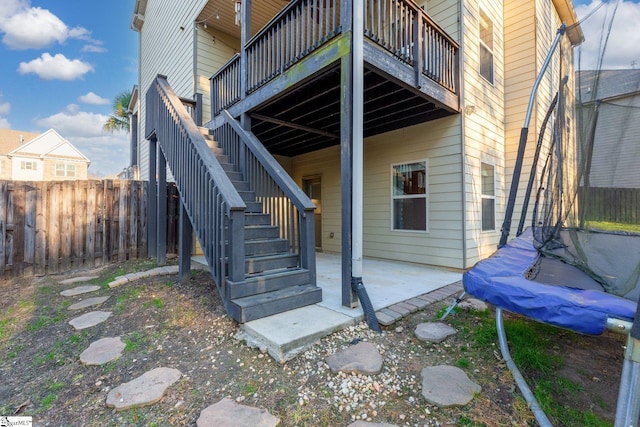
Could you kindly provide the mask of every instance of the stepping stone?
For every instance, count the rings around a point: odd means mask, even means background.
[[[80,310],[88,307],[100,305],[102,304],[110,298],[110,296],[104,296],[102,297],[98,297],[88,298],[84,300],[78,302],[68,307],[69,310]]]
[[[243,427],[247,426],[264,427],[274,427],[279,424],[280,419],[272,415],[266,410],[238,404],[231,399],[225,398],[220,401],[202,410],[196,423],[197,427]]]
[[[362,342],[328,357],[326,361],[333,373],[341,372],[355,372],[366,375],[378,374],[382,368],[383,360],[377,348],[373,343],[366,342]]]
[[[424,342],[440,343],[449,336],[453,335],[456,333],[455,329],[443,323],[437,322],[430,322],[428,323],[421,323],[416,326],[415,334],[418,339]]]
[[[58,283],[62,285],[66,285],[80,282],[84,282],[95,279],[99,278],[99,276],[81,276],[83,277],[78,277],[66,279],[58,282]]]
[[[82,315],[69,321],[69,324],[75,328],[76,330],[80,330],[91,327],[103,322],[108,318],[109,318],[112,312],[94,311]]]
[[[106,405],[119,411],[135,407],[149,406],[159,401],[163,396],[167,388],[176,382],[183,375],[178,369],[161,367],[147,372],[132,381],[123,384],[109,391],[106,401]]]
[[[86,365],[100,365],[116,359],[120,357],[125,347],[125,343],[121,341],[120,337],[107,337],[91,343],[89,347],[80,354],[80,361]]]
[[[488,305],[484,302],[478,299],[474,298],[466,298],[457,305],[462,309],[468,311],[480,311],[482,312],[488,310]]]
[[[430,404],[434,404],[440,407],[459,406],[465,405],[471,401],[474,395],[481,392],[481,386],[471,381],[464,371],[456,367],[443,365],[424,368],[421,373],[422,377],[422,395]]]
[[[395,425],[394,424],[382,423],[375,423],[363,421],[357,421],[355,422],[350,424],[346,427],[399,427]]]
[[[100,289],[100,286],[96,285],[83,285],[85,286],[81,286],[71,289],[70,289],[60,292],[60,295],[65,296],[74,296],[82,294],[96,291]]]

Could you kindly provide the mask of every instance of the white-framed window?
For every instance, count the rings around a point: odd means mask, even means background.
[[[494,61],[493,46],[494,42],[493,23],[491,20],[481,8],[479,11],[479,39],[480,65],[479,74],[492,84],[494,83]]]
[[[391,165],[391,205],[392,215],[391,224],[392,230],[413,231],[428,231],[428,167],[427,160],[422,160],[405,163]]]
[[[495,230],[495,166],[486,163],[482,163],[481,166],[482,208],[482,230],[485,231]]]
[[[55,168],[55,177],[76,177],[76,167],[75,163],[62,161],[57,161]]]
[[[37,170],[37,165],[36,161],[21,160],[20,166],[22,170]]]

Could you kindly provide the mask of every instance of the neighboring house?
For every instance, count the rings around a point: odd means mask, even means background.
[[[362,249],[365,256],[464,269],[492,253],[497,245],[520,134],[532,86],[560,25],[578,23],[571,3],[565,0],[530,0],[515,2],[492,0],[363,1],[272,0],[235,2],[206,0],[136,0],[131,27],[139,33],[140,66],[138,88],[136,155],[141,179],[163,182],[165,161],[176,180],[186,212],[204,250],[228,311],[241,322],[277,311],[265,302],[244,301],[244,296],[272,291],[266,286],[251,286],[253,264],[260,262],[245,229],[245,254],[227,233],[237,221],[255,221],[254,201],[288,243],[283,248],[299,258],[273,268],[311,269],[309,282],[316,282],[308,245],[343,255],[343,304],[350,305],[351,256],[354,244],[352,218],[358,218],[357,198],[353,199],[351,180],[363,181]],[[565,75],[573,88],[573,47],[583,39],[579,25],[564,36],[541,85],[529,129],[529,140],[522,183],[526,178],[538,132],[547,108]],[[202,110],[204,125],[216,139],[219,165],[201,152],[204,141],[192,132],[175,96],[202,102],[188,102],[191,113]],[[216,178],[219,168],[227,170],[234,184],[246,207]],[[318,208],[312,216],[303,198],[296,198],[296,190],[302,189]],[[353,159],[363,137],[363,171]],[[284,303],[284,296],[270,297],[286,309],[295,307],[298,302]],[[222,207],[206,206],[197,200],[223,199]],[[261,150],[266,149],[280,164],[274,166]],[[298,186],[289,189],[285,170]],[[563,130],[573,136],[573,121]],[[262,310],[250,311],[253,304],[262,304]],[[247,213],[244,218],[235,216],[236,210]],[[315,238],[303,233],[315,229]],[[574,91],[562,91],[568,99]]]
[[[590,171],[590,186],[602,188],[629,188],[640,189],[640,175],[638,167],[640,155],[640,69],[583,71],[577,73],[576,80],[578,103],[577,120],[593,121],[593,117],[586,115],[593,110],[593,103],[599,103],[595,125],[594,146]]]
[[[90,160],[69,142],[52,129],[40,134],[0,128],[0,179],[5,179],[25,181],[76,180],[86,180]]]

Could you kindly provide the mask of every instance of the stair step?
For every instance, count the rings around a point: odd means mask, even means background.
[[[243,201],[248,202],[255,202],[256,198],[256,195],[254,191],[250,191],[237,190]]]
[[[248,274],[253,274],[271,270],[292,268],[298,266],[298,255],[287,253],[246,257],[245,266],[245,272]]]
[[[288,240],[279,238],[275,239],[246,240],[245,241],[245,252],[246,256],[252,256],[274,254],[287,252],[289,249],[289,244]]]
[[[246,212],[253,213],[262,213],[262,204],[261,202],[249,201],[245,201],[247,208]]]
[[[279,237],[279,227],[271,225],[245,225],[245,240],[247,240],[277,238]],[[246,216],[245,219],[246,222]]]
[[[225,159],[221,159],[217,156],[215,157],[217,157],[220,164],[225,172],[234,172],[235,170],[235,165],[232,164],[228,162],[228,160],[225,161]]]
[[[238,181],[242,181],[243,179],[242,173],[237,171],[226,171],[226,173],[229,178],[232,182]]]
[[[245,226],[269,225],[271,225],[270,219],[270,215],[261,212],[255,213],[251,213],[247,212],[245,215]]]
[[[248,182],[247,181],[237,180],[231,180],[232,184],[233,184],[237,191],[250,191],[250,187]]]
[[[260,274],[247,277],[244,282],[236,283],[227,280],[228,298],[233,299],[240,298],[263,293],[270,292],[292,286],[304,285],[309,283],[309,271],[305,269],[294,268],[266,274]]]
[[[242,323],[301,307],[317,303],[322,301],[322,292],[321,288],[311,284],[294,286],[271,292],[241,298],[233,299],[230,305],[230,315],[237,321]]]

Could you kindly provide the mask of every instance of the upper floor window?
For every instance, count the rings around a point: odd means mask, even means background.
[[[427,162],[424,160],[415,162],[392,165],[392,230],[399,230],[427,231],[427,203],[428,199],[427,184]]]
[[[485,14],[483,10],[479,10],[480,17],[479,24],[479,41],[480,63],[480,67],[479,74],[492,84],[494,83],[494,66],[493,43],[494,39],[493,28],[493,23],[489,17]]]
[[[56,177],[76,177],[76,166],[74,163],[70,163],[62,161],[56,163],[55,173]]]
[[[482,230],[484,231],[495,230],[495,169],[493,165],[482,163],[481,168],[482,204]]]
[[[32,161],[22,160],[20,166],[22,170],[37,170],[37,163],[34,161]]]

